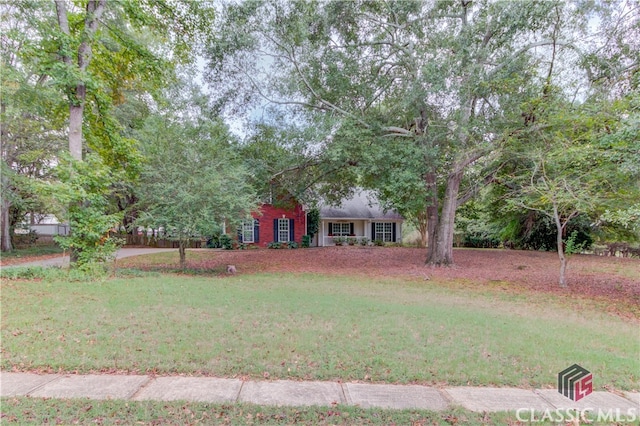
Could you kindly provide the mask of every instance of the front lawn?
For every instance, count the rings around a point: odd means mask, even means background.
[[[166,374],[177,373],[236,377],[359,381],[487,386],[552,387],[559,371],[576,362],[594,373],[595,389],[639,390],[640,346],[637,321],[598,311],[598,304],[582,300],[568,304],[566,297],[522,291],[510,293],[501,286],[489,286],[477,291],[465,280],[441,282],[417,277],[328,276],[319,274],[269,273],[228,277],[152,274],[94,282],[3,281],[2,286],[2,370],[109,371]]]

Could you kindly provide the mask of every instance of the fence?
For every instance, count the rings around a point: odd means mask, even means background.
[[[179,242],[175,240],[158,237],[152,235],[150,236],[143,234],[136,235],[128,234],[121,234],[112,234],[112,236],[125,240],[125,245],[130,246],[141,246],[159,248],[179,248]],[[187,244],[187,248],[202,248],[206,246],[206,241],[202,240],[194,239]]]

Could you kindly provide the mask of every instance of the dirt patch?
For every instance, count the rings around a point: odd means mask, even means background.
[[[522,288],[535,291],[594,297],[603,297],[609,300],[640,305],[640,259],[604,257],[588,255],[575,255],[570,258],[567,274],[569,288],[563,289],[558,286],[559,262],[556,253],[509,250],[488,250],[460,249],[454,251],[455,266],[436,268],[424,265],[426,253],[425,249],[408,248],[352,247],[328,247],[293,250],[271,250],[267,249],[240,251],[221,251],[211,252],[210,258],[193,262],[188,262],[190,269],[224,270],[225,265],[234,264],[240,273],[277,272],[313,273],[347,275],[386,276],[410,276],[430,280],[467,280],[471,283],[492,286],[504,286],[512,288]]]

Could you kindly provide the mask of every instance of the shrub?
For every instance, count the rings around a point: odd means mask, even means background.
[[[290,249],[296,249],[298,248],[298,244],[294,241],[291,241],[287,242],[287,247]]]
[[[245,250],[247,249],[247,245],[244,243],[238,243],[237,248],[239,250]]]
[[[347,240],[347,244],[351,246],[355,245],[357,241],[358,240],[354,237],[348,237]]]
[[[336,246],[341,246],[346,242],[346,238],[344,237],[336,236],[338,237],[333,237],[333,240]]]
[[[211,237],[207,239],[206,243],[206,247],[209,248],[221,248],[221,243],[220,241],[221,235],[217,234],[215,234],[211,236]]]
[[[383,240],[381,240],[377,239],[379,240],[374,240],[374,242],[373,242],[375,246],[384,246],[385,244]]]
[[[270,242],[267,246],[267,248],[272,249],[279,249],[281,248],[281,244],[280,242],[272,241],[274,242]]]
[[[581,242],[577,242],[579,236],[577,230],[574,230],[569,237],[566,242],[565,247],[565,254],[572,254],[581,253],[587,249],[588,243],[587,241],[583,240]]]
[[[221,247],[226,250],[232,250],[233,248],[233,240],[230,235],[226,234],[224,234],[219,237],[220,247]]]
[[[369,238],[365,237],[363,237],[359,240],[359,244],[362,246],[368,246],[370,242]]]
[[[301,243],[301,246],[304,248],[309,248],[311,244],[311,236],[309,235],[303,235]]]

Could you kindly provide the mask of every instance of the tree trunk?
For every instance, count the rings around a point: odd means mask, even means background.
[[[420,214],[417,218],[417,225],[420,236],[419,239],[419,246],[426,249],[428,242],[428,225],[427,214],[426,210]]]
[[[437,266],[448,266],[453,264],[453,244],[455,217],[457,206],[459,189],[463,174],[462,170],[449,175],[444,197],[442,211],[439,218],[436,234],[436,240],[431,240],[429,245],[435,245],[435,250],[429,252],[430,255],[427,259],[427,264]]]
[[[180,267],[183,271],[186,267],[186,243],[188,242],[182,239],[179,242],[179,249],[180,263]]]
[[[557,231],[557,250],[560,262],[560,268],[559,285],[563,288],[567,287],[566,275],[567,259],[564,252],[563,239],[563,231],[564,227],[561,222],[560,216],[558,210],[557,206],[554,202],[554,220],[556,225]]]
[[[1,181],[0,186],[2,189],[1,205],[0,222],[0,251],[4,252],[13,250],[10,229],[10,212],[9,212],[11,204],[7,196],[7,191],[9,191],[9,179],[6,173],[2,173],[0,176]],[[5,143],[7,138],[6,131],[6,126],[0,126],[0,145],[3,158],[2,161],[8,161]],[[6,111],[6,106],[5,102],[0,102],[0,112],[3,118]]]
[[[0,220],[1,224],[0,229],[1,246],[0,248],[2,252],[11,251],[13,248],[11,237],[10,226],[10,221],[9,212],[11,204],[6,198],[7,197],[2,197],[1,208],[1,215]]]
[[[438,196],[436,182],[436,172],[430,172],[425,177],[425,182],[431,198],[430,202],[426,208],[427,222],[427,264],[434,256],[437,239],[438,217]]]
[[[82,128],[84,104],[84,97],[79,100],[79,105],[70,104],[69,113],[70,111],[69,128],[69,150],[72,157],[76,160],[82,160]]]

